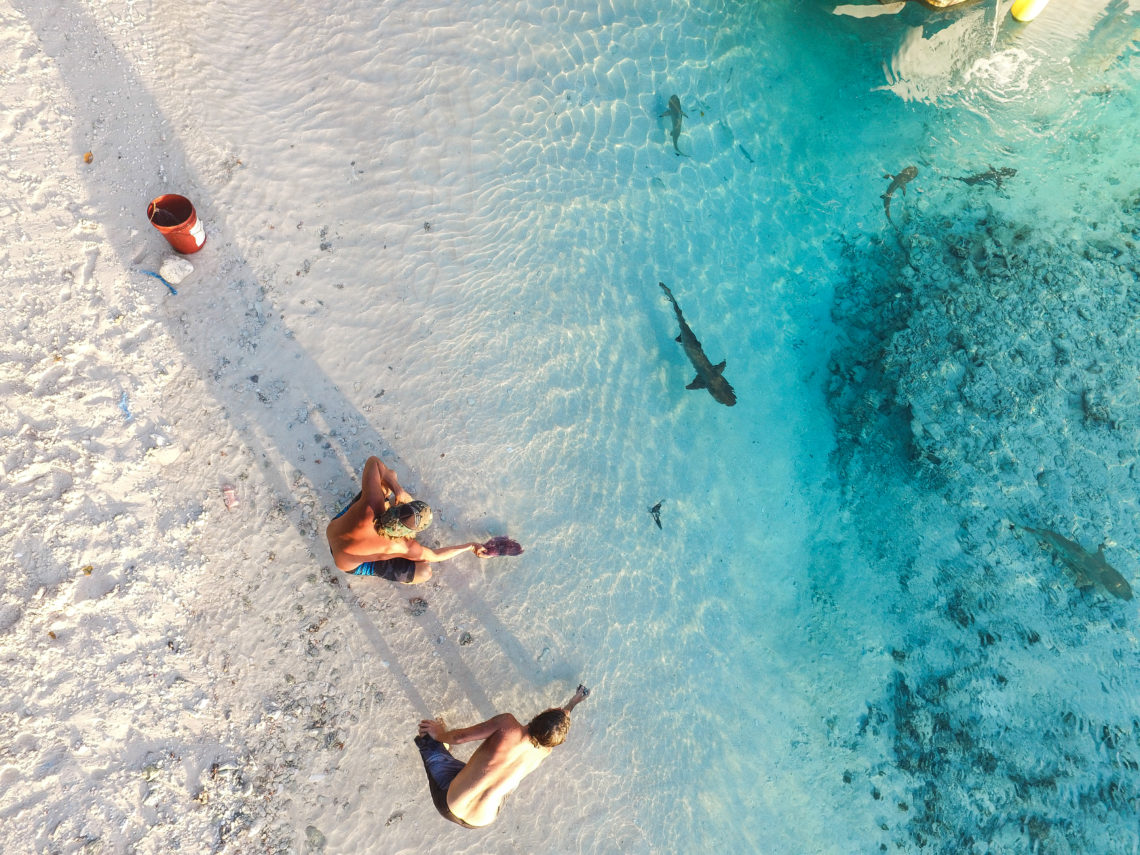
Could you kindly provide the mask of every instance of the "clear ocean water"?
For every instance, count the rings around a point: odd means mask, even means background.
[[[1135,607],[1097,587],[1079,590],[1069,569],[1011,523],[1055,530],[1092,550],[1107,541],[1111,563],[1135,581],[1136,339],[1129,323],[1137,285],[1137,19],[1123,3],[1084,7],[1020,28],[988,3],[940,16],[918,6],[874,20],[832,15],[830,4],[724,3],[702,8],[637,4],[544,15],[507,50],[534,96],[490,106],[473,133],[510,133],[495,192],[518,216],[500,223],[504,257],[490,265],[477,299],[517,308],[451,365],[482,353],[472,396],[481,401],[511,388],[481,442],[505,449],[501,480],[529,542],[545,544],[526,595],[501,584],[525,647],[553,650],[550,675],[595,674],[603,686],[594,788],[615,852],[1136,852],[1140,718]],[[724,359],[740,403],[730,410],[686,386],[692,376],[657,281],[669,284],[713,362]],[[675,155],[661,114],[674,93],[687,113]],[[892,229],[880,198],[894,174],[913,164],[918,176],[892,199]],[[1001,169],[1017,171],[1003,181],[957,181]],[[660,531],[647,509],[661,500]]]
[[[516,104],[507,114],[520,139],[503,157],[510,197],[528,199],[510,277],[528,317],[510,322],[513,400],[529,402],[502,432],[523,472],[549,474],[536,498],[529,477],[515,488],[531,540],[551,542],[528,606],[540,615],[531,629],[585,673],[602,673],[609,702],[599,765],[621,852],[1136,852],[1140,721],[1135,607],[1097,587],[1079,591],[1068,569],[1008,523],[1053,529],[1093,550],[1103,541],[1124,576],[1136,580],[1135,456],[1137,385],[1135,335],[1119,314],[1136,299],[1138,175],[1136,15],[1122,4],[1081,8],[1019,28],[989,3],[939,17],[920,7],[872,20],[831,15],[829,4],[726,3],[704,8],[627,7],[565,16],[559,47],[535,37],[519,65],[558,100]],[[669,284],[713,361],[724,359],[741,403],[729,410],[696,390],[657,280]],[[895,194],[891,229],[879,195],[907,165],[919,168],[906,196]],[[674,93],[688,114],[674,155],[661,114]],[[1000,169],[1017,170],[1002,183],[956,181]],[[1114,414],[1100,418],[1088,399],[1103,394]],[[661,530],[646,512],[661,500]]]
[[[309,54],[266,78],[274,57],[214,76],[234,113],[262,109],[273,133],[240,149],[252,171],[233,175],[247,209],[227,214],[234,235],[264,235],[266,216],[293,216],[336,248],[312,269],[331,284],[318,308],[267,285],[299,341],[393,449],[455,530],[506,529],[529,546],[522,571],[483,574],[465,592],[477,623],[493,637],[470,670],[488,696],[525,705],[579,679],[595,686],[572,763],[528,804],[578,830],[578,851],[785,853],[940,852],[1132,853],[1140,849],[1140,675],[1135,604],[1084,580],[1029,528],[1053,531],[1103,558],[1134,584],[1140,563],[1136,494],[1140,440],[1140,259],[1140,60],[1134,3],[1056,0],[1038,22],[1020,27],[994,2],[938,14],[917,4],[881,18],[838,15],[824,2],[489,3],[440,10],[437,21],[401,17],[398,4],[312,4],[267,34],[217,8],[213,28],[273,46],[303,35]],[[668,284],[712,362],[723,360],[740,402],[729,409],[698,389],[658,282]],[[247,239],[250,264],[286,277],[310,273],[299,248]],[[296,175],[287,164],[255,170],[285,138],[328,153],[320,174]],[[390,39],[424,44],[424,59],[394,70],[376,58]],[[326,50],[360,57],[353,77],[321,77]],[[675,151],[663,113],[675,93],[686,113]],[[917,175],[892,197],[889,223],[882,198],[892,178],[912,165]],[[283,113],[258,102],[293,85],[297,100]],[[396,211],[370,207],[395,184],[402,189]],[[327,510],[342,502],[348,483],[323,488]],[[191,46],[209,73],[208,37]],[[386,95],[413,89],[416,107]]]

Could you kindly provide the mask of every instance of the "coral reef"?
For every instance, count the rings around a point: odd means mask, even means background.
[[[1140,335],[1140,271],[1135,252],[1135,200],[1132,196],[1079,238],[1072,227],[1021,226],[984,203],[914,215],[898,240],[855,236],[844,246],[848,285],[837,293],[832,316],[845,337],[832,356],[827,392],[840,437],[833,459],[866,549],[884,576],[892,576],[909,633],[895,646],[895,674],[873,699],[854,743],[881,737],[908,787],[888,798],[874,785],[871,796],[893,806],[881,846],[928,853],[1045,852],[1132,852],[1140,803],[1140,713],[1132,700],[1140,687],[1136,640],[1125,628],[1131,612],[1101,589],[1077,589],[1070,575],[1032,540],[1013,532],[1009,522],[1050,526],[1087,545],[1106,541],[1116,566],[1135,582],[1137,451],[1140,446]]]

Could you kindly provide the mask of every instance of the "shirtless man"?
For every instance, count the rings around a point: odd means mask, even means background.
[[[422,720],[419,725],[419,735],[415,739],[427,772],[430,792],[436,808],[443,817],[466,828],[479,828],[490,824],[497,816],[505,800],[525,777],[549,755],[553,747],[562,743],[569,728],[571,710],[589,695],[589,690],[580,684],[575,694],[564,707],[545,710],[524,726],[510,713],[499,714],[484,722],[467,728],[447,730],[441,720]],[[447,743],[461,743],[483,740],[465,765],[450,754]]]
[[[407,584],[423,583],[433,576],[430,564],[450,559],[466,552],[472,552],[479,557],[488,557],[484,547],[474,542],[437,549],[422,546],[414,537],[432,522],[432,511],[426,503],[416,500],[400,485],[394,472],[373,455],[365,463],[360,494],[328,524],[326,534],[336,567],[346,573],[375,576]]]

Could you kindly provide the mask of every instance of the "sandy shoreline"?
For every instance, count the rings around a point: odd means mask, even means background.
[[[447,486],[428,465],[409,466],[370,423],[364,396],[378,406],[411,394],[406,379],[382,377],[383,388],[345,394],[294,334],[321,306],[299,286],[312,265],[289,251],[299,237],[313,248],[360,239],[273,195],[276,166],[323,171],[320,126],[298,144],[264,140],[289,156],[260,159],[243,143],[204,139],[194,117],[234,104],[225,91],[184,88],[203,79],[171,71],[192,58],[193,40],[176,37],[180,23],[130,3],[95,6],[17,2],[3,7],[6,278],[10,341],[5,367],[5,547],[14,564],[0,588],[4,669],[2,810],[12,851],[361,851],[383,830],[386,851],[422,851],[425,838],[451,852],[509,835],[498,851],[533,851],[525,836],[503,827],[465,844],[433,813],[411,741],[415,721],[428,710],[477,717],[549,703],[546,679],[491,698],[457,652],[456,595],[493,616],[477,587],[431,585],[432,613],[418,620],[407,612],[405,592],[357,581],[351,594],[320,546],[330,508],[351,494],[366,454],[383,453],[441,508],[440,538],[449,537]],[[168,250],[141,213],[150,197],[171,189],[193,198],[209,235],[206,250],[190,258],[197,269],[174,296],[138,270],[155,269]],[[391,211],[380,240],[412,245],[412,272],[436,254],[413,249],[430,205],[428,186],[449,170],[445,164],[415,184],[397,182],[383,199]],[[230,181],[253,160],[271,198]],[[383,426],[397,440],[423,421],[414,413]],[[240,505],[226,512],[221,484],[236,484]],[[305,111],[288,92],[276,92],[277,109]],[[386,302],[369,299],[360,330]],[[243,119],[254,140],[263,116]],[[402,332],[388,347],[414,351]],[[456,577],[478,569],[458,560]],[[415,449],[439,447],[429,434]],[[225,66],[241,54],[212,57]],[[427,23],[413,6],[413,27]],[[350,162],[336,176],[351,180]]]

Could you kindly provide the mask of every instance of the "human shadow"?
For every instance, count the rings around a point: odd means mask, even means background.
[[[87,170],[88,202],[82,216],[101,221],[109,236],[108,243],[124,268],[132,270],[163,241],[145,219],[146,202],[163,192],[178,192],[192,199],[206,228],[207,243],[193,258],[196,285],[171,295],[158,283],[139,274],[139,284],[152,288],[156,312],[186,361],[222,406],[222,415],[261,466],[256,470],[280,500],[277,509],[318,557],[324,550],[323,530],[331,508],[359,487],[359,468],[369,453],[398,461],[390,446],[294,337],[250,262],[241,253],[226,218],[192,165],[178,135],[142,79],[88,11],[73,0],[12,0],[12,8],[24,17],[57,69],[74,102],[76,151],[84,151],[110,122],[130,128],[133,145],[114,156],[110,144],[99,152],[96,169]],[[542,676],[520,642],[496,619],[486,600],[466,584],[454,586],[466,609],[489,626],[520,677],[537,687]],[[396,667],[397,655],[345,585],[337,584],[345,604],[378,655],[387,662],[411,703],[426,713],[431,712],[407,672]],[[444,658],[453,673],[465,674],[472,702],[490,715],[490,703],[478,680],[461,661],[456,648]]]

